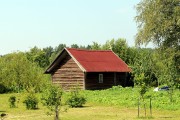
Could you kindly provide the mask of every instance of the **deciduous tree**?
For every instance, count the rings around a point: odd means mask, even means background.
[[[150,42],[152,42],[159,46],[170,47],[179,48],[180,42],[180,1],[178,0],[142,0],[136,7],[137,11],[137,15],[135,18],[136,21],[138,25],[138,32],[136,36],[136,44],[146,44]]]

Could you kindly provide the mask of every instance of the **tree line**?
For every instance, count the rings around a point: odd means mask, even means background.
[[[96,42],[93,42],[92,45],[82,46],[75,44],[69,46],[72,48],[86,49],[93,50],[111,50],[119,56],[123,60],[127,63],[132,70],[132,78],[135,84],[136,85],[140,85],[144,83],[149,86],[153,86],[166,85],[180,88],[179,69],[177,65],[176,52],[171,48],[167,49],[163,51],[159,48],[149,48],[131,47],[127,45],[126,39],[120,38],[116,40],[115,39],[109,40],[104,44],[100,44]],[[50,83],[50,77],[43,74],[45,70],[55,58],[65,47],[69,47],[65,45],[67,44],[59,44],[58,46],[53,48],[51,46],[41,49],[35,46],[26,52],[16,52],[4,55],[0,57],[0,70],[1,68],[0,77],[0,85],[6,88],[11,91],[19,92],[23,90],[27,90],[33,89],[38,92],[42,91],[43,87],[48,83]],[[1,87],[1,91],[6,90]]]

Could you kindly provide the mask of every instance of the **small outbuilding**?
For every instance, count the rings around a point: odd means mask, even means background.
[[[121,85],[122,86],[127,86],[127,82],[128,74],[131,70],[126,63],[113,52],[114,51],[108,50],[86,50],[70,48],[64,48],[62,51],[45,71],[46,74],[51,74],[52,78],[52,82],[55,84],[59,84],[64,88],[62,89],[68,90],[78,85],[80,88],[85,90],[88,89],[94,90],[95,89],[103,89],[110,88],[113,86]]]

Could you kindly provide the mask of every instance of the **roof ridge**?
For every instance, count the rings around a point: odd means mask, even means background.
[[[75,48],[65,48],[68,50],[74,50],[81,51],[94,52],[114,52],[111,50],[97,50],[87,49]]]

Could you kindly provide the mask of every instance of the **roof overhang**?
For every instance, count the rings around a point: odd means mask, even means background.
[[[53,72],[53,71],[56,67],[57,66],[59,65],[61,61],[65,58],[67,54],[69,54],[79,67],[83,72],[87,72],[86,71],[74,57],[66,48],[64,48],[55,59],[45,71],[44,73],[47,74],[49,74]]]

